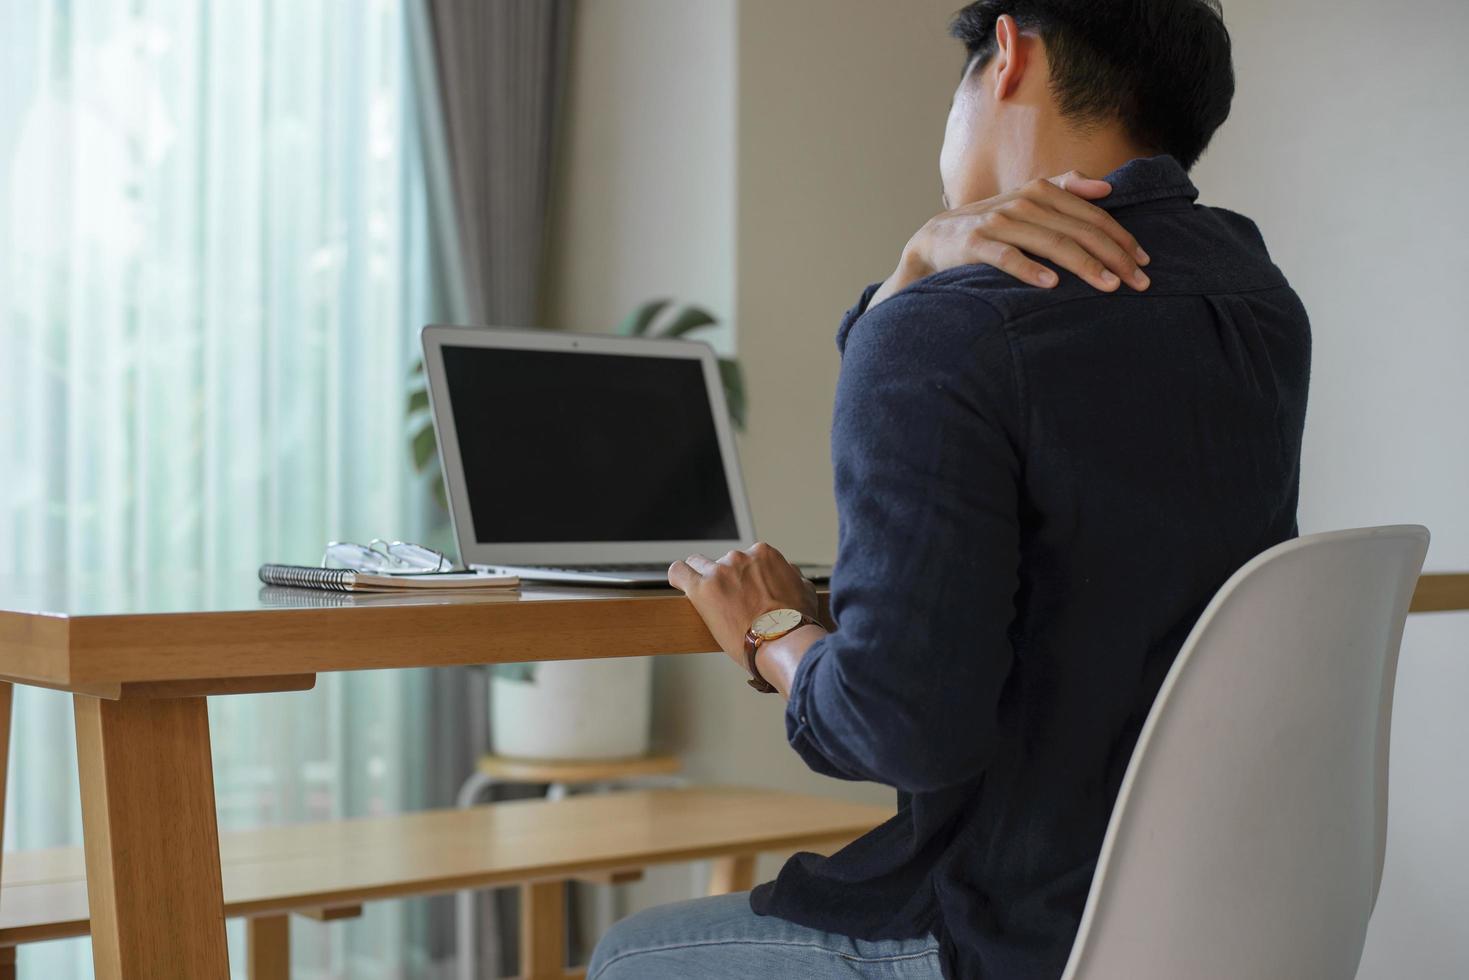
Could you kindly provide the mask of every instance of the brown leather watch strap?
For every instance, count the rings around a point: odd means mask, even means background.
[[[759,693],[776,693],[776,688],[763,678],[758,669],[757,662],[757,654],[763,638],[750,629],[746,634],[744,647],[746,668],[750,675],[747,684]]]
[[[819,621],[804,614],[799,623],[785,632],[775,636],[763,637],[752,628],[746,632],[744,645],[745,663],[750,676],[747,682],[753,689],[760,693],[776,693],[777,689],[766,680],[759,672],[757,658],[760,646],[768,639],[779,639],[808,625],[819,625]]]

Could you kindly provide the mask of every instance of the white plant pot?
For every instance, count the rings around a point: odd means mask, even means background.
[[[534,681],[526,682],[494,676],[491,685],[492,750],[499,755],[535,759],[575,759],[631,757],[648,754],[650,736],[652,657],[541,662],[534,665]]]

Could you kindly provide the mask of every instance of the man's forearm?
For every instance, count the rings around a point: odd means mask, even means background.
[[[760,674],[788,700],[797,668],[811,646],[828,634],[824,628],[818,625],[806,625],[778,639],[762,644],[757,652],[756,663]]]

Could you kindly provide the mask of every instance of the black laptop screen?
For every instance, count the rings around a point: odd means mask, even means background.
[[[524,543],[734,540],[739,534],[700,360],[695,359],[446,346],[441,351],[476,540],[481,543]]]

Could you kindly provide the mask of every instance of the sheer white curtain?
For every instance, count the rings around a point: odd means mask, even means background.
[[[82,569],[118,576],[157,566],[210,576],[250,576],[262,559],[314,561],[328,538],[421,537],[428,533],[425,494],[409,474],[403,396],[419,327],[437,312],[403,0],[0,0],[0,574],[64,574]],[[210,706],[222,827],[407,808],[421,803],[428,701],[422,674],[323,675],[311,694],[213,699]],[[4,846],[46,846],[80,841],[70,702],[63,695],[18,688]],[[421,907],[385,905],[346,925],[295,927],[298,977],[426,976]],[[50,943],[21,951],[21,973],[57,980],[91,975],[86,943]]]

